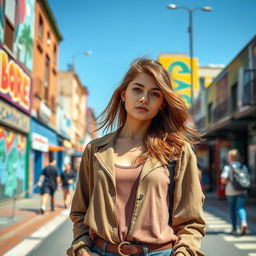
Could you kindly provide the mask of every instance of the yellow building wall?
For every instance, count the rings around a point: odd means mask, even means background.
[[[166,55],[162,55],[159,57],[159,61],[168,72],[170,75],[171,80],[173,89],[183,98],[188,108],[191,106],[191,71],[190,58],[187,57],[182,55],[173,55],[164,56]],[[196,58],[193,58],[193,94],[195,98],[198,95],[199,91],[198,67],[198,62]]]

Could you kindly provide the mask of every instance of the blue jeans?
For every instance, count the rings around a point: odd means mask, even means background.
[[[172,254],[172,249],[167,249],[158,251],[150,252],[146,251],[148,250],[147,247],[143,246],[144,254],[137,254],[133,256],[137,256],[167,256],[171,256]],[[101,249],[94,245],[90,249],[91,251],[100,255],[101,256],[119,256],[119,254],[110,252],[105,252]]]
[[[240,223],[243,222],[247,223],[247,216],[245,208],[245,203],[247,196],[246,194],[239,194],[241,195],[231,196],[227,196],[227,200],[229,205],[231,221],[233,230],[236,231],[237,229],[237,217],[239,217]]]

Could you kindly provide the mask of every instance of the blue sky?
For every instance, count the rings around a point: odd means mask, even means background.
[[[249,41],[256,33],[256,23],[255,19],[256,5],[256,0],[180,0],[173,1],[161,0],[77,0],[73,1],[65,0],[60,1],[54,0],[48,0],[64,39],[60,44],[59,53],[59,70],[67,70],[67,64],[72,62],[72,56],[80,52],[89,50],[94,53],[89,56],[78,56],[75,61],[76,70],[82,82],[89,89],[89,106],[93,108],[96,115],[100,114],[108,102],[114,90],[119,84],[131,61],[136,58],[144,56],[156,58],[162,53],[188,53],[189,40],[187,31],[188,23],[188,13],[184,10],[171,10],[166,8],[167,4],[173,3],[190,7],[212,6],[213,12],[196,11],[193,15],[194,21],[194,56],[198,58],[200,65],[217,64],[228,64]]]

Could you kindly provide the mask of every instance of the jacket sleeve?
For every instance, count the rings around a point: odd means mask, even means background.
[[[90,198],[90,191],[92,191],[92,181],[91,181],[93,174],[89,171],[93,168],[90,168],[90,162],[92,162],[90,158],[90,150],[91,146],[92,145],[88,144],[83,154],[80,166],[76,189],[72,202],[71,210],[70,214],[70,218],[73,223],[73,237],[74,239],[71,246],[67,251],[67,256],[75,256],[77,249],[84,245],[90,247],[92,242],[89,236],[89,227],[84,224],[84,218],[89,204]]]
[[[200,184],[198,173],[198,169],[197,164],[196,157],[190,146],[186,145],[186,149],[181,158],[180,161],[179,171],[176,174],[174,179],[175,181],[174,202],[172,222],[174,231],[178,238],[178,242],[173,246],[174,255],[180,253],[186,256],[203,256],[204,254],[200,252],[201,240],[205,233],[205,223],[203,215],[203,208],[204,196]]]

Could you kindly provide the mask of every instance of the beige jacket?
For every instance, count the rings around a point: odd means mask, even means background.
[[[92,242],[89,235],[89,229],[101,237],[113,243],[119,243],[119,241],[115,209],[115,200],[116,190],[113,159],[114,151],[113,147],[117,132],[114,132],[93,141],[87,145],[82,158],[77,186],[72,203],[70,217],[74,224],[73,228],[74,240],[66,253],[70,256],[74,256],[77,249],[83,245],[91,246]],[[202,237],[205,235],[205,225],[202,206],[204,198],[200,185],[195,155],[190,146],[187,144],[183,147],[180,159],[177,162],[175,169],[175,186],[172,219],[172,227],[174,234],[179,238],[173,249],[174,256],[179,252],[186,256],[193,255],[203,256],[204,254],[199,251]],[[138,187],[136,205],[129,232],[127,238],[128,241],[132,241],[133,233],[143,220],[143,212],[147,208],[142,206],[144,200],[140,200],[141,194],[147,197],[147,191],[146,182],[143,182],[153,169],[157,168],[162,163],[147,159],[142,170]]]

